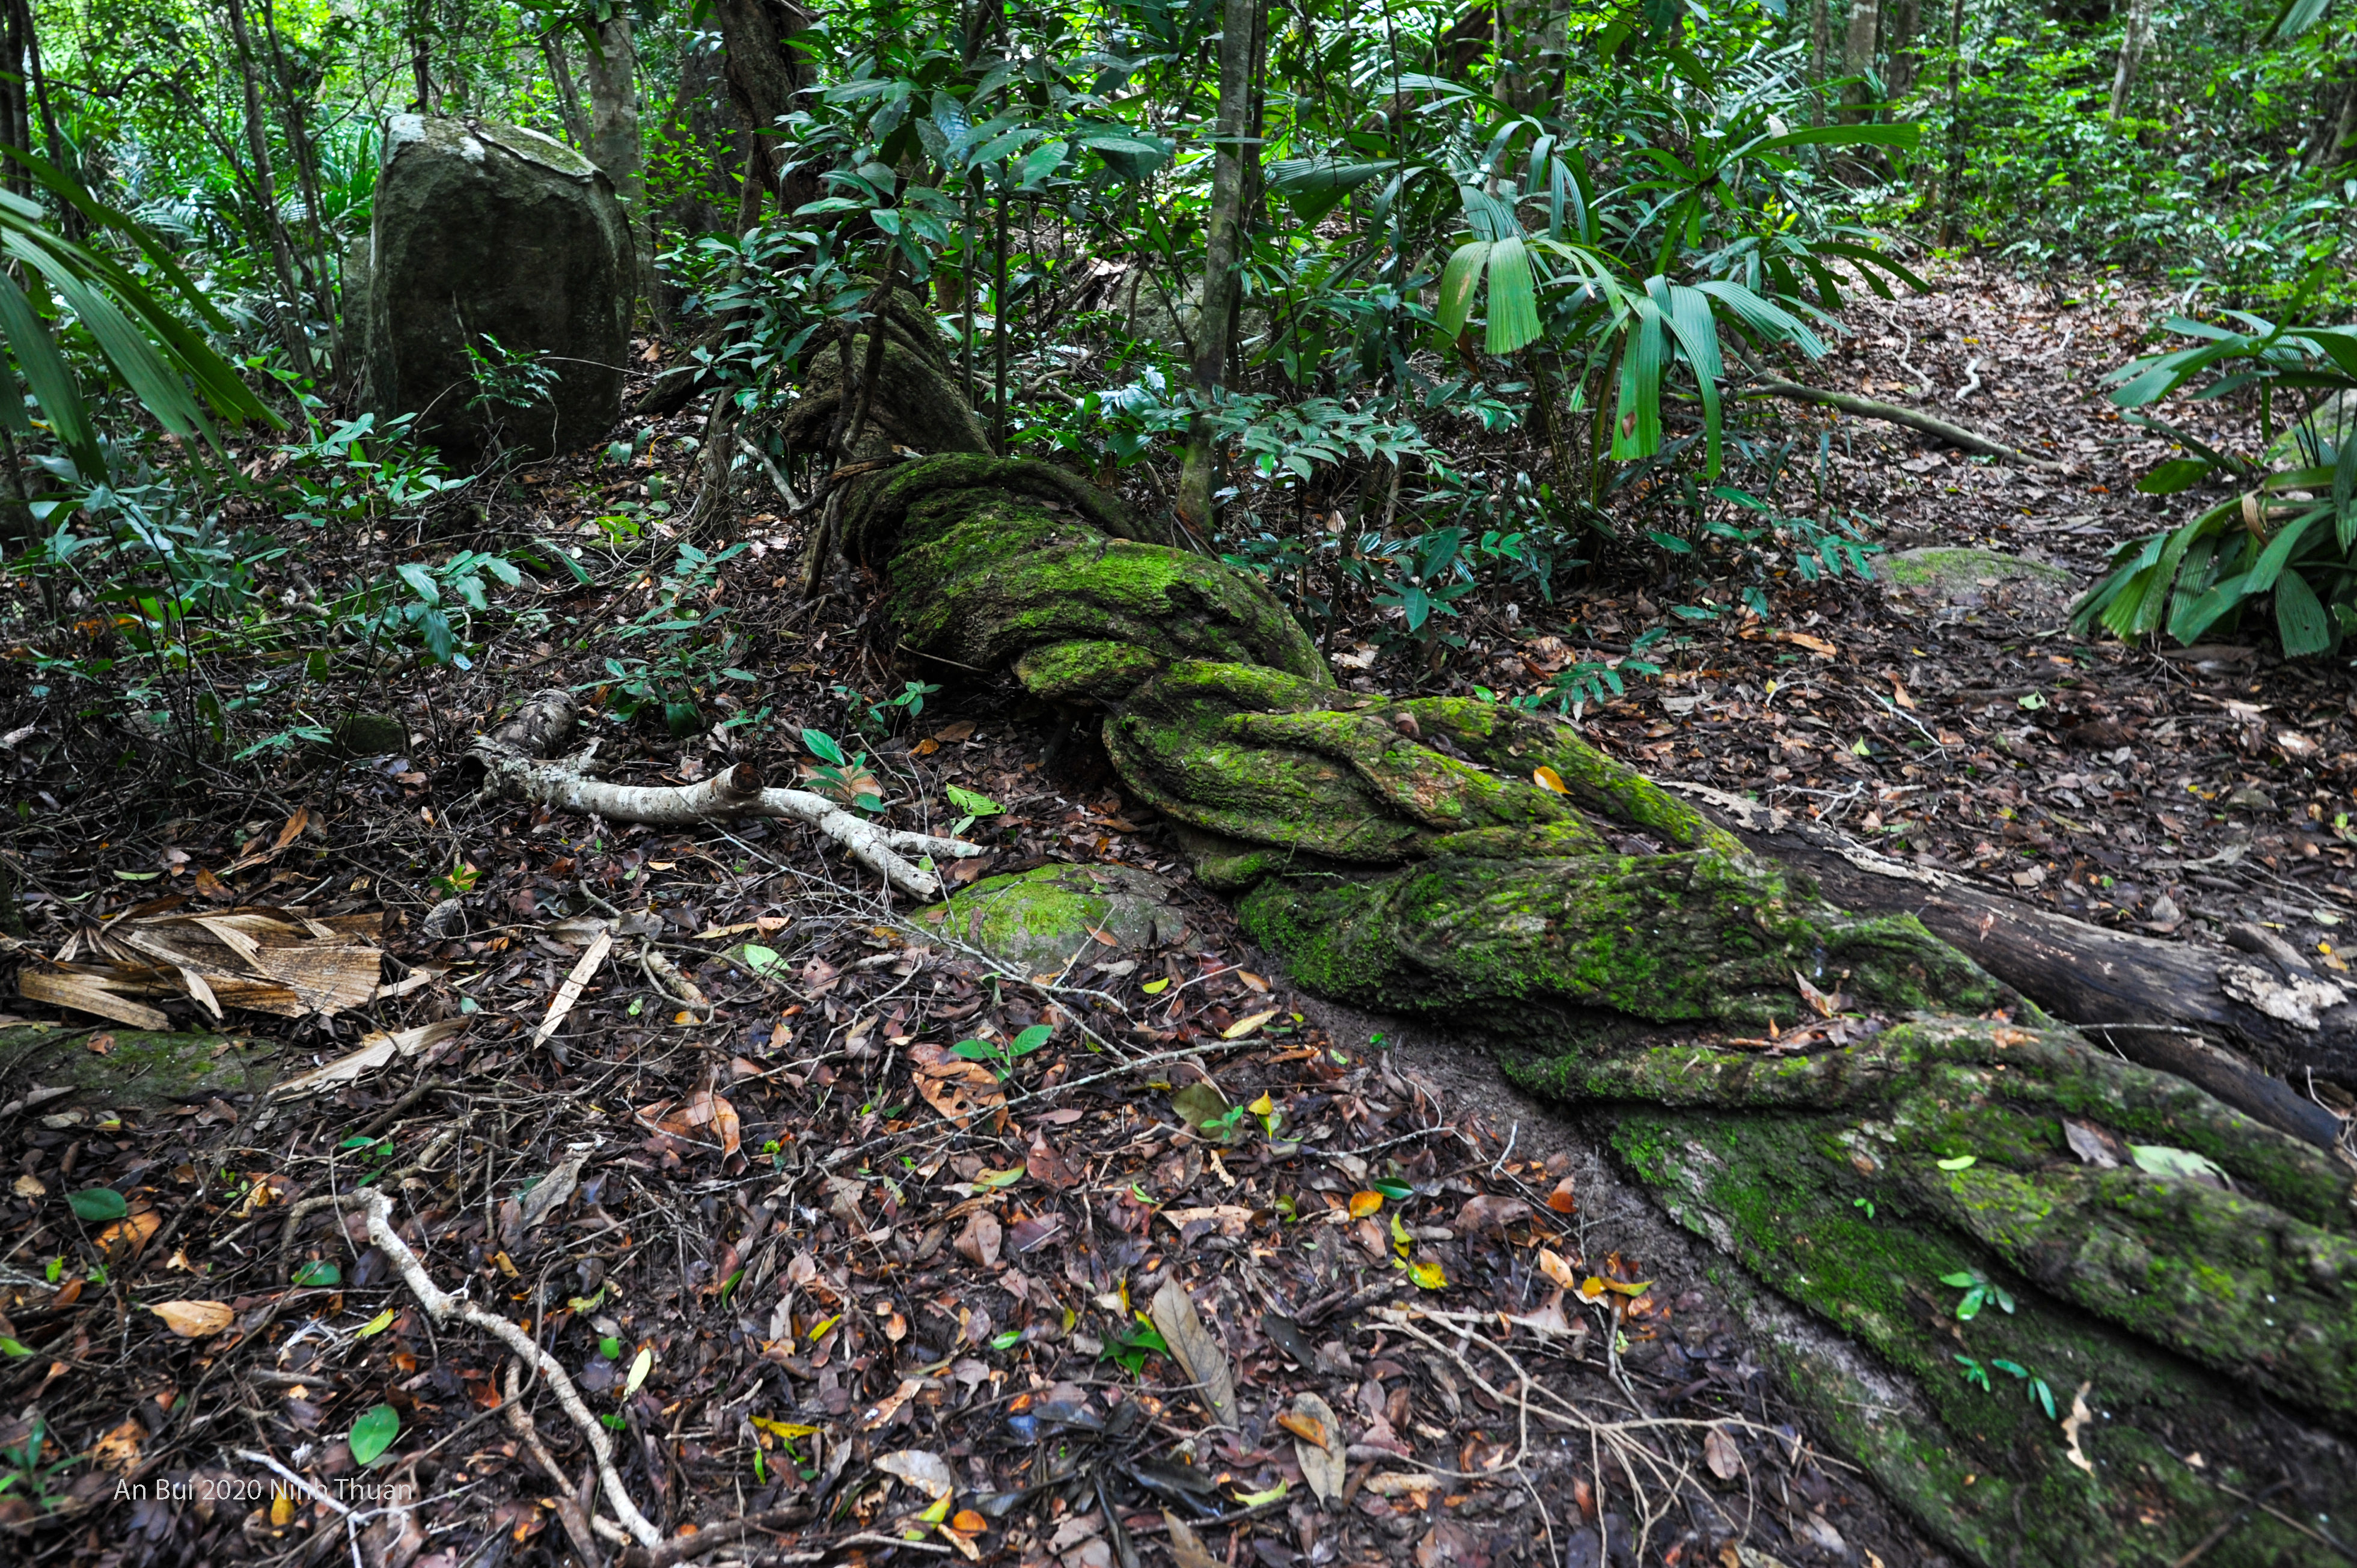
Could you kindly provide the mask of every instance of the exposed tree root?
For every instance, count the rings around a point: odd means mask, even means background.
[[[621,786],[590,777],[588,754],[566,760],[544,760],[501,738],[506,729],[521,729],[519,738],[544,746],[559,742],[572,725],[570,697],[561,693],[542,693],[502,731],[478,740],[470,756],[484,773],[486,789],[562,811],[598,815],[611,822],[684,826],[756,818],[780,818],[803,822],[840,845],[855,861],[883,877],[897,890],[923,898],[939,895],[940,878],[908,857],[973,857],[984,851],[959,839],[884,828],[811,791],[764,786],[751,764],[738,764],[708,779],[679,787]]]
[[[1770,395],[1838,409],[1846,413],[1881,420],[1919,431],[1969,452],[2009,461],[2040,471],[2061,472],[2065,464],[2035,456],[1999,441],[1939,417],[1907,407],[1854,394],[1812,387],[1773,377],[1764,377],[1749,386],[1733,390],[1737,396]]]
[[[1164,815],[1204,885],[1240,895],[1243,928],[1308,988],[1361,1005],[1430,1014],[1511,1042],[1510,1071],[1530,1086],[1596,1112],[1624,1159],[1681,1222],[1708,1237],[1769,1287],[1855,1335],[1888,1369],[1868,1374],[1769,1348],[1792,1391],[1882,1485],[1956,1552],[1978,1563],[2078,1563],[2087,1540],[2124,1542],[2118,1563],[2174,1563],[2214,1529],[2210,1477],[2182,1455],[2192,1432],[2229,1482],[2298,1458],[2299,1511],[2357,1512],[2357,1233],[2349,1167],[2288,1093],[2211,1053],[2171,1055],[2168,1028],[2145,1032],[2139,1067],[2065,1028],[1913,915],[1842,908],[1849,884],[1788,869],[1554,719],[1467,699],[1388,699],[1338,691],[1316,648],[1255,575],[1148,540],[1115,503],[1067,474],[989,455],[939,350],[894,310],[858,396],[875,400],[866,422],[850,421],[843,354],[822,354],[789,437],[801,451],[824,450],[844,420],[865,425],[827,489],[829,527],[819,541],[882,582],[878,640],[932,667],[1006,673],[1071,717],[1093,712],[1123,789]],[[1957,1359],[2055,1393],[2086,1385],[2101,1415],[2060,1433],[2040,1406],[1964,1380]],[[1898,420],[1978,452],[2052,467],[1914,411],[1775,382],[1762,390]],[[2286,1541],[2258,1519],[2209,1550],[2221,1561],[2262,1563]],[[2120,1024],[2118,999],[2085,983],[2049,993],[2092,1024]],[[662,809],[691,812],[752,797],[755,781],[727,777]],[[1985,1281],[2015,1306],[1959,1319],[1957,1278]],[[579,802],[579,772],[501,765]],[[1893,1372],[1921,1391],[1903,1422],[1882,1417]],[[2042,984],[2067,958],[2013,970]]]

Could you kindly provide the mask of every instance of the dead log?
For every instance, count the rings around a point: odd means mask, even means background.
[[[2357,1004],[2344,986],[2315,971],[2290,945],[2253,926],[2229,932],[2230,948],[2168,941],[2098,927],[2002,896],[1958,875],[1884,856],[1824,826],[1704,787],[1671,784],[1669,788],[1706,804],[1751,848],[1813,876],[1828,901],[1859,911],[1910,915],[2042,1008],[2110,1044],[2129,1060],[2183,1077],[2256,1119],[2325,1148],[2337,1143],[2341,1120],[2284,1079],[2311,1072],[2357,1086]],[[2267,1070],[2259,1071],[2216,1042],[2223,1041]]]

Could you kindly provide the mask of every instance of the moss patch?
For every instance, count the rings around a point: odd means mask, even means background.
[[[945,933],[988,953],[1026,974],[1058,974],[1075,965],[1177,944],[1186,940],[1190,928],[1186,915],[1170,902],[1172,888],[1164,879],[1133,868],[1106,865],[1048,865],[1024,873],[985,879],[941,904],[915,913],[909,923],[918,933]],[[1106,945],[1097,933],[1114,939]]]
[[[72,1085],[78,1093],[56,1101],[55,1111],[106,1107],[158,1107],[191,1099],[263,1092],[278,1079],[277,1047],[272,1043],[215,1034],[150,1031],[113,1026],[91,1028],[52,1028],[25,1025],[0,1030],[0,1075],[11,1084],[10,1099],[34,1085]],[[103,1054],[90,1050],[91,1043],[101,1038],[112,1039]]]

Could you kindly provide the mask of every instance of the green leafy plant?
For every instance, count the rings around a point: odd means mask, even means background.
[[[1977,1270],[1960,1271],[1941,1276],[1941,1283],[1964,1291],[1954,1310],[1958,1321],[1970,1321],[1977,1316],[1984,1305],[1993,1301],[2007,1315],[2014,1314],[2016,1303],[2010,1293]]]
[[[871,812],[880,812],[884,808],[881,783],[868,766],[868,757],[864,751],[847,755],[834,737],[816,729],[804,728],[801,734],[806,750],[819,761],[805,771],[813,790],[844,805]]]
[[[2201,398],[2256,392],[2264,437],[2273,444],[2279,397],[2325,396],[2290,423],[2289,467],[2273,472],[2209,447],[2153,420],[2143,422],[2192,447],[2192,455],[2161,464],[2138,485],[2150,493],[2171,494],[2222,476],[2236,491],[2177,529],[2117,547],[2108,574],[2072,606],[2072,625],[2083,635],[2097,625],[2122,638],[2141,638],[2160,629],[2187,646],[2220,630],[2233,631],[2259,602],[2271,602],[2276,637],[2287,657],[2311,656],[2337,649],[2357,620],[2357,439],[2349,438],[2347,422],[2321,423],[2317,415],[2357,395],[2357,328],[2279,325],[2233,311],[2240,332],[2179,317],[2168,322],[2169,330],[2196,339],[2194,345],[2141,358],[2112,372],[2113,401],[2126,409],[2147,406],[2206,373],[2218,372]]]
[[[1132,1376],[1141,1375],[1149,1356],[1168,1354],[1169,1347],[1163,1337],[1141,1313],[1135,1325],[1114,1332],[1106,1337],[1099,1354],[1099,1359],[1111,1359]]]
[[[0,1498],[10,1496],[29,1497],[44,1512],[58,1508],[65,1500],[55,1486],[58,1475],[76,1462],[80,1456],[67,1454],[44,1462],[48,1435],[44,1419],[35,1414],[24,1437],[13,1446],[0,1447]]]
[[[1036,1023],[1021,1030],[1004,1044],[979,1038],[963,1039],[952,1047],[952,1055],[987,1065],[1002,1081],[1011,1079],[1020,1058],[1042,1047],[1053,1035],[1053,1026]]]
[[[904,721],[920,715],[927,699],[941,691],[940,685],[912,680],[905,682],[901,693],[879,701],[871,700],[847,683],[836,682],[832,689],[834,695],[845,703],[856,727],[866,731],[889,734]]]

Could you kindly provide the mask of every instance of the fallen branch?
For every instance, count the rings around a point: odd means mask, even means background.
[[[473,755],[487,769],[487,786],[529,802],[626,822],[683,826],[754,818],[781,818],[803,822],[841,845],[853,859],[911,897],[931,898],[940,893],[940,879],[907,856],[972,857],[984,853],[980,847],[958,839],[882,828],[810,791],[764,786],[751,764],[738,764],[708,779],[680,787],[623,786],[589,778],[581,760],[543,761],[484,740],[478,741]]]
[[[1750,386],[1733,390],[1736,396],[1772,395],[1794,401],[1824,405],[1864,417],[1871,417],[1913,429],[1967,451],[2016,463],[2040,471],[2062,472],[2064,464],[2035,456],[1996,440],[1925,413],[1861,396],[1812,387],[1773,377],[1764,377]]]
[[[607,1432],[587,1408],[563,1366],[517,1325],[440,1289],[431,1279],[419,1258],[393,1229],[390,1201],[381,1190],[341,1196],[338,1206],[365,1211],[371,1242],[391,1261],[407,1286],[436,1322],[447,1324],[452,1317],[491,1335],[544,1378],[588,1444],[608,1503],[632,1539],[650,1551],[663,1544],[665,1537],[632,1503],[616,1467]]]

